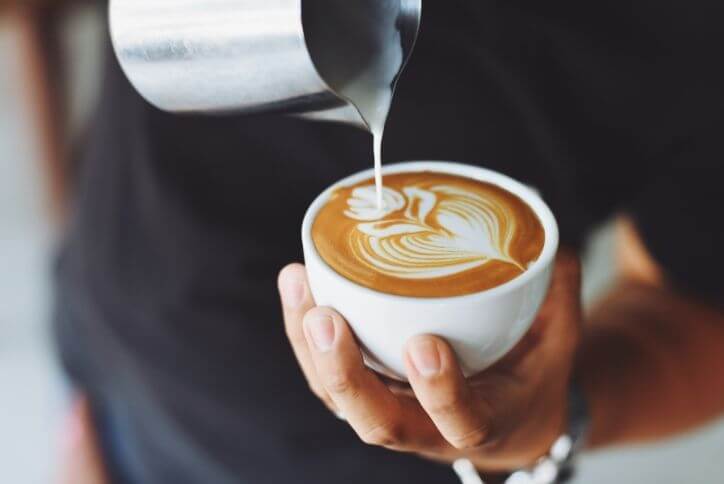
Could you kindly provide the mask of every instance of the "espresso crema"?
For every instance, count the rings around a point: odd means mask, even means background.
[[[384,293],[417,297],[444,297],[464,295],[486,290],[505,283],[522,274],[541,254],[545,240],[544,228],[533,210],[520,198],[495,185],[453,175],[429,172],[391,174],[385,177],[382,209],[378,208],[375,181],[370,180],[351,186],[337,189],[318,214],[312,229],[312,237],[317,250],[325,262],[341,275],[358,284]]]

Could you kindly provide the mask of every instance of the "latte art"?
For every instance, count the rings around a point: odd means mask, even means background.
[[[378,210],[374,221],[359,224],[351,234],[350,242],[353,253],[370,268],[391,276],[410,279],[422,279],[440,277],[462,272],[495,260],[511,263],[523,270],[522,266],[509,255],[508,250],[515,226],[513,214],[506,206],[464,190],[444,185],[439,185],[425,189],[414,186],[403,187],[402,193],[386,188],[382,213]],[[373,187],[360,187],[353,191],[352,196],[348,201],[351,209],[344,213],[349,217],[359,220],[372,220],[373,210],[369,210],[370,195],[374,195]],[[398,217],[390,218],[386,214],[402,208],[406,209]]]
[[[458,295],[483,290],[503,283],[523,273],[542,251],[544,239],[542,226],[530,208],[515,196],[493,185],[450,175],[427,173],[389,175],[386,179],[380,207],[373,181],[338,190],[320,213],[313,228],[313,238],[322,258],[334,269],[351,280],[369,287],[394,294],[424,296]]]

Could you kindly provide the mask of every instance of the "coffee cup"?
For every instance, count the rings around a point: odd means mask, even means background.
[[[505,283],[477,293],[447,297],[419,297],[394,295],[360,285],[339,274],[321,257],[312,237],[312,229],[318,214],[338,188],[358,184],[374,176],[373,170],[366,170],[344,179],[324,191],[310,206],[303,221],[302,236],[305,262],[312,294],[317,305],[332,307],[346,319],[358,339],[369,367],[387,376],[406,381],[403,355],[405,344],[415,335],[432,334],[442,337],[452,345],[465,376],[471,376],[489,367],[511,350],[531,326],[548,291],[559,241],[558,228],[554,215],[536,191],[509,177],[487,169],[458,163],[434,161],[422,161],[386,165],[383,170],[384,175],[403,173],[430,172],[458,176],[492,184],[518,197],[532,209],[543,227],[545,239],[540,255],[520,275]]]

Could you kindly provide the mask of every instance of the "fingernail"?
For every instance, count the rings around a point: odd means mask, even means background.
[[[310,319],[306,322],[308,332],[317,350],[321,352],[326,352],[330,350],[335,340],[335,326],[331,316],[321,316],[319,317]]]
[[[428,339],[416,339],[410,345],[408,351],[410,358],[418,373],[425,377],[433,376],[439,373],[441,368],[440,355],[436,343]]]
[[[282,301],[285,306],[291,309],[296,309],[302,305],[305,295],[305,286],[302,280],[295,279],[290,277],[282,282],[280,289]]]

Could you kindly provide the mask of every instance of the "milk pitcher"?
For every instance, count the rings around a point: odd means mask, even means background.
[[[390,76],[384,81],[392,90],[413,49],[420,24],[422,0],[110,0],[110,29],[115,52],[125,73],[133,85],[145,99],[160,109],[173,112],[240,113],[276,112],[300,115],[316,119],[350,123],[364,128],[368,126],[345,92],[346,87],[368,77]]]

